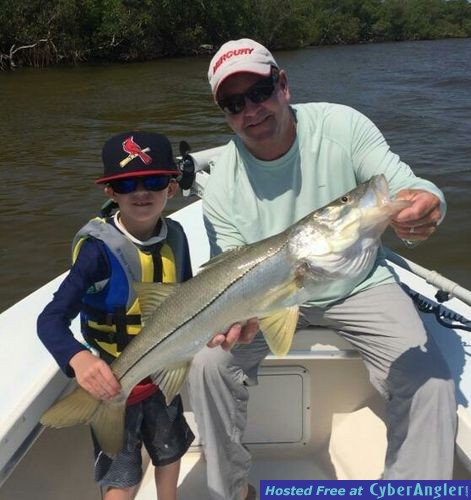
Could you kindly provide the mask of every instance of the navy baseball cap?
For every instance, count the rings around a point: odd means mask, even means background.
[[[178,176],[180,173],[175,163],[171,145],[167,137],[161,134],[149,132],[131,131],[113,136],[105,142],[102,152],[102,157],[104,169],[102,177],[98,179],[95,183],[105,183],[117,179],[129,177],[152,175],[159,175]]]

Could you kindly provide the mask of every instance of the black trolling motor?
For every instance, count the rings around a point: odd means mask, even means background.
[[[189,145],[186,141],[181,141],[179,145],[179,149],[181,158],[178,162],[178,166],[181,173],[177,180],[182,190],[186,190],[190,189],[194,181],[195,177],[195,167],[193,159],[190,153],[191,149]]]

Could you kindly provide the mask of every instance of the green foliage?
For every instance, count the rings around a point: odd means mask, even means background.
[[[0,0],[0,70],[22,65],[40,65],[86,61],[131,61],[146,60],[169,55],[186,55],[215,50],[226,40],[243,37],[251,37],[273,49],[302,47],[307,45],[340,44],[394,40],[412,40],[471,36],[471,3],[465,0],[214,0]]]
[[[305,46],[311,44],[311,20],[313,13],[311,3],[304,0],[253,0],[250,4],[250,15],[245,25],[245,29],[240,36],[247,36],[255,39],[261,43],[274,49],[283,48],[285,49]],[[239,35],[233,34],[234,38]]]

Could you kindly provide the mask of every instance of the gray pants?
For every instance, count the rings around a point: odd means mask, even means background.
[[[445,479],[450,479],[452,474],[456,425],[456,406],[454,384],[447,366],[432,340],[427,334],[410,298],[395,284],[387,284],[356,294],[326,309],[314,308],[301,308],[299,326],[316,325],[328,326],[353,344],[359,351],[368,369],[371,382],[386,400],[386,420],[388,444],[384,474],[384,479]],[[251,455],[241,442],[246,425],[248,394],[247,386],[256,383],[258,365],[269,352],[263,336],[259,334],[251,345],[239,345],[230,352],[217,348],[202,350],[194,359],[189,377],[189,394],[204,447],[207,463],[208,484],[211,498],[215,500],[238,500],[240,491],[247,479],[251,463]]]

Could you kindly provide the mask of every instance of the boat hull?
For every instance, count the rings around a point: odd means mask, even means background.
[[[281,477],[285,479],[304,477],[311,479],[376,479],[381,473],[386,445],[382,400],[370,384],[363,364],[354,348],[332,331],[320,328],[297,332],[292,348],[287,357],[280,360],[269,356],[263,364],[259,387],[250,388],[252,395],[246,439],[255,459],[251,479],[258,485],[257,478]],[[0,427],[0,483],[0,500],[29,497],[27,488],[39,499],[79,498],[100,499],[99,493],[93,481],[91,441],[86,427],[41,431],[38,422],[41,415],[70,384],[36,337],[36,318],[63,278],[63,274],[0,315],[0,365],[5,376],[0,378],[0,413],[2,417]],[[401,259],[396,263],[390,262],[400,281],[408,287],[422,309],[421,316],[442,351],[451,369],[457,388],[459,427],[456,444],[458,457],[455,479],[471,479],[468,469],[471,462],[471,415],[468,402],[471,397],[471,364],[470,359],[471,331],[460,329],[457,321],[449,328],[438,320],[453,317],[471,321],[471,306],[456,297],[441,304],[436,298],[437,288],[408,269],[408,261]],[[204,233],[200,200],[172,215],[186,230],[192,252],[194,272],[208,259],[209,249]],[[200,497],[205,498],[204,466],[196,428],[197,439],[190,452],[184,457],[180,482],[180,499],[195,498],[195,491],[202,488]],[[271,418],[281,410],[277,400],[280,385],[295,399],[288,405],[281,405],[287,413],[279,413],[280,423]],[[155,497],[151,476],[146,477],[137,498],[141,500]],[[77,319],[72,326],[77,337],[81,338]],[[187,418],[193,423],[191,408],[186,400]],[[78,472],[78,480],[69,472],[70,468]],[[70,443],[68,452],[64,450],[64,441]],[[273,461],[274,449],[279,461]],[[273,423],[267,428],[266,421],[271,419]],[[320,382],[330,380],[328,385]]]

